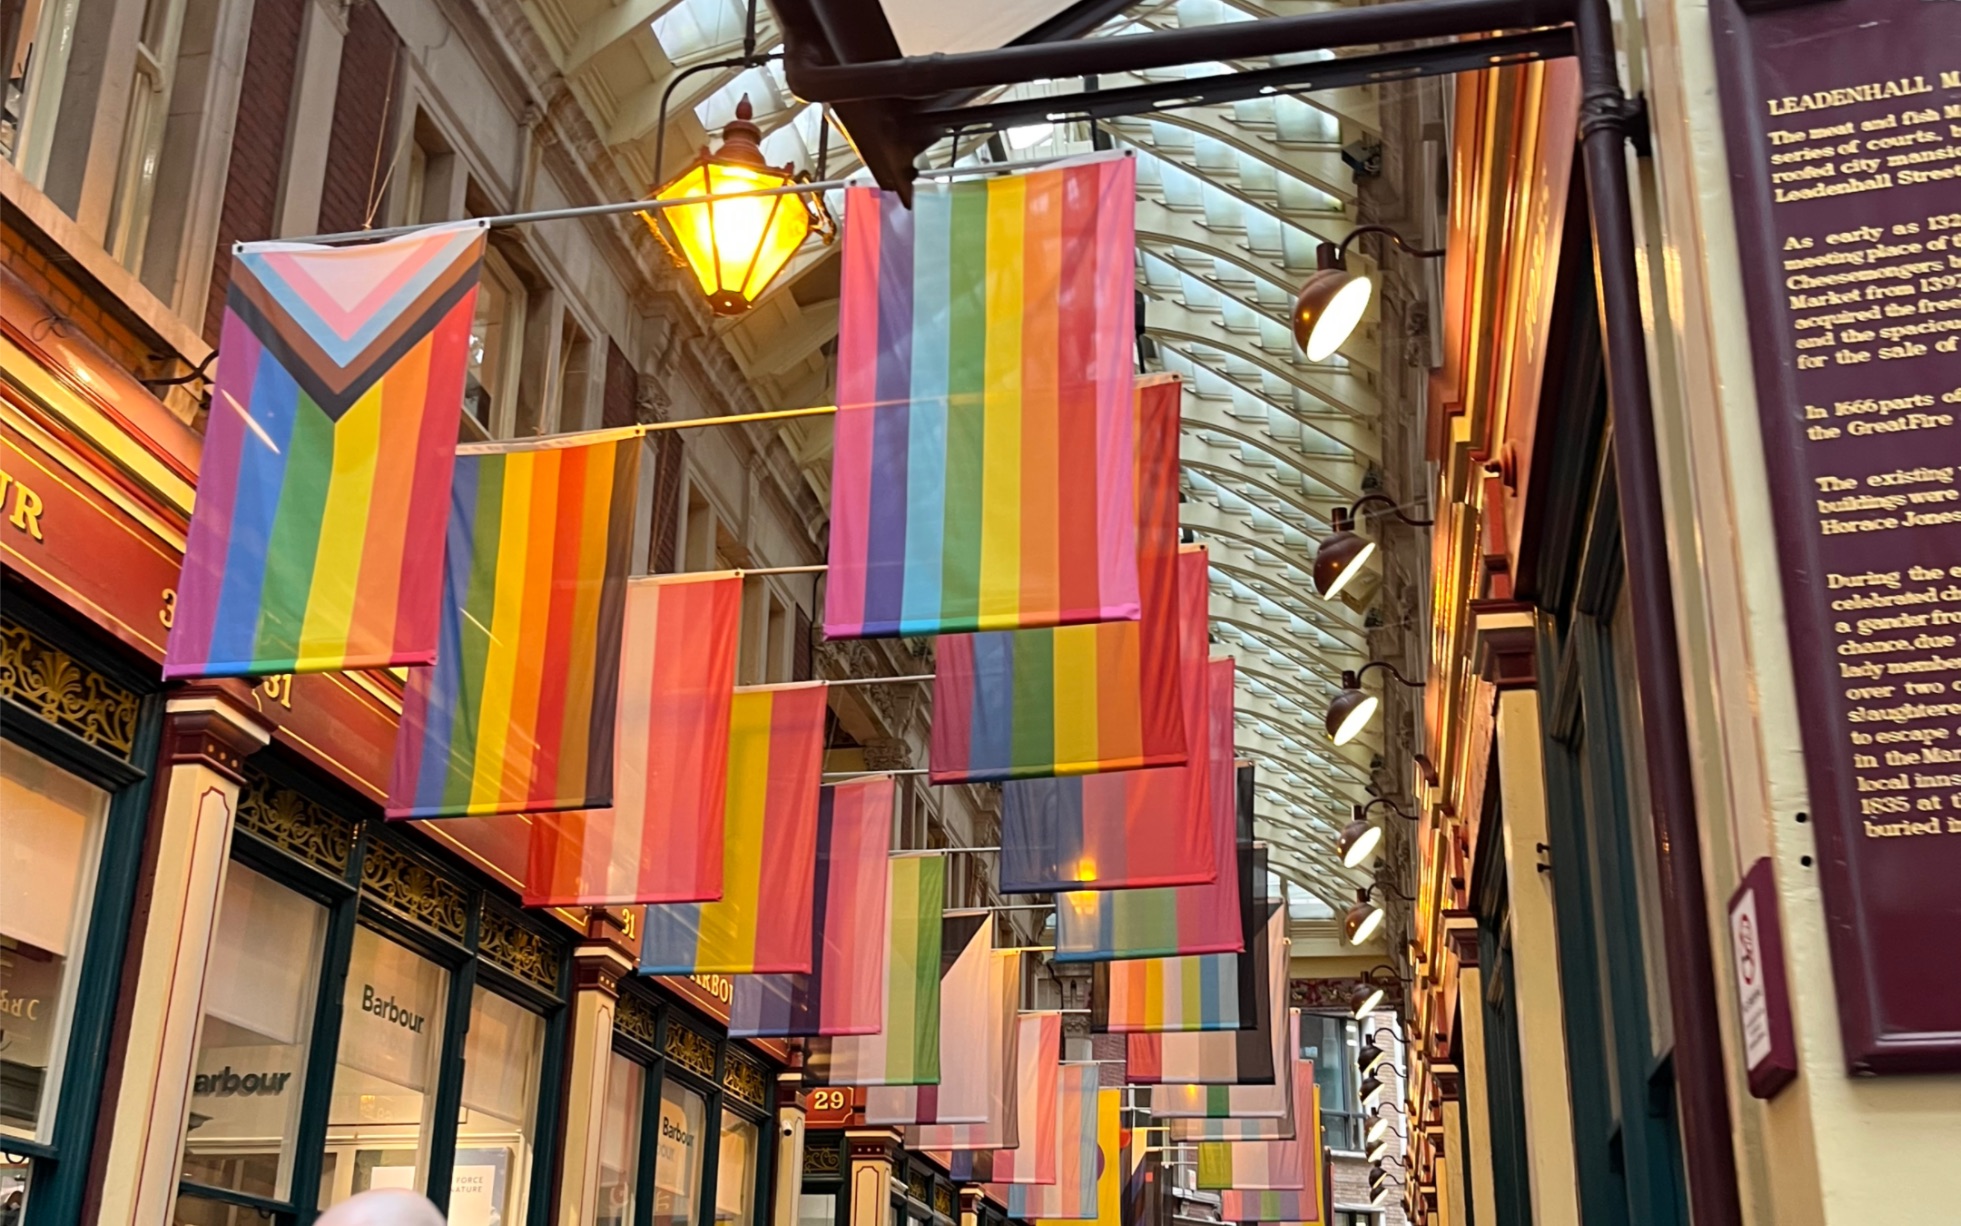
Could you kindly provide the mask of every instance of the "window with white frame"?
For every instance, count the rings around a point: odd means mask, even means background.
[[[514,416],[518,370],[521,359],[526,299],[524,287],[508,260],[494,248],[486,248],[468,349],[461,434],[464,441],[510,437]]]
[[[0,93],[0,154],[15,164],[31,182],[43,183],[81,0],[27,0],[0,6],[0,49],[6,56],[4,89]]]

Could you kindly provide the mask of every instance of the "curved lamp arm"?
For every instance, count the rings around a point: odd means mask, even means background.
[[[1406,524],[1425,527],[1434,526],[1434,519],[1421,519],[1413,517],[1402,510],[1400,504],[1391,496],[1381,493],[1372,493],[1365,496],[1344,510],[1351,521],[1361,513],[1365,507],[1379,506]]]
[[[1371,660],[1352,672],[1344,672],[1344,688],[1358,688],[1361,677],[1372,669],[1382,669],[1404,686],[1412,688],[1423,688],[1426,682],[1419,680],[1411,680],[1405,677],[1392,665],[1385,661]],[[1349,682],[1348,678],[1353,678],[1353,683]]]
[[[1395,230],[1387,226],[1378,224],[1368,224],[1353,228],[1341,241],[1337,248],[1337,256],[1344,255],[1351,244],[1362,235],[1373,233],[1384,235],[1410,255],[1420,258],[1439,258],[1447,253],[1444,248],[1430,249],[1416,247]]]
[[[1376,797],[1361,807],[1361,816],[1366,817],[1367,813],[1377,806],[1385,806],[1397,816],[1416,823],[1421,820],[1419,815],[1407,812],[1393,801],[1385,797]]]

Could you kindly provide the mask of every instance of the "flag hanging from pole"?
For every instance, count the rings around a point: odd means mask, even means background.
[[[1057,1123],[1062,1021],[1058,1011],[1020,1013],[1015,1075],[1014,1126],[1000,1135],[1013,1139],[995,1142],[995,1148],[936,1148],[942,1135],[955,1140],[958,1126],[922,1126],[908,1129],[908,1147],[927,1150],[955,1181],[1053,1185],[1057,1178]]]
[[[1186,764],[1072,777],[1014,780],[1002,783],[1001,888],[1004,892],[1049,893],[1067,889],[1104,890],[1211,884],[1233,861],[1216,859],[1211,773],[1212,769],[1209,667],[1207,553],[1200,547],[1187,547],[1177,559],[1179,616],[1175,634],[1183,726],[1187,731]],[[1101,631],[1129,623],[1075,629]]]
[[[1313,1130],[1297,1128],[1294,1137],[1283,1140],[1239,1140],[1201,1141],[1198,1147],[1198,1188],[1207,1189],[1270,1190],[1305,1189],[1311,1185],[1309,1171],[1319,1163],[1319,1153],[1308,1153]],[[1315,1087],[1313,1061],[1293,1058],[1287,1071],[1293,1102],[1312,1102]]]
[[[1258,985],[1264,970],[1264,931],[1267,912],[1267,878],[1265,849],[1241,847],[1237,858],[1240,877],[1242,934],[1247,950],[1242,953],[1204,954],[1170,958],[1124,959],[1092,965],[1090,1025],[1092,1032],[1107,1033],[1241,1030],[1258,1024]]]
[[[806,1044],[806,1080],[813,1085],[937,1084],[940,1076],[940,980],[944,940],[945,857],[900,855],[890,858],[884,990],[883,1029],[867,1035],[815,1038]]]
[[[942,637],[937,644],[929,776],[934,784],[1081,775],[1183,764],[1188,758],[1179,637],[1192,613],[1181,594],[1177,514],[1180,385],[1174,376],[1145,376],[1136,381],[1136,489],[1140,618],[1132,621]],[[1205,611],[1202,600],[1197,611],[1202,665]]]
[[[1054,1071],[1060,1060],[1061,1016],[1055,1012],[1015,1014],[1011,1003],[1020,997],[1019,952],[999,951],[994,956],[1005,964],[1012,958],[1012,978],[1002,977],[1002,987],[1009,1001],[1008,1028],[1016,1037],[1004,1047],[1005,1061],[990,1072],[991,1082],[986,1118],[973,1123],[919,1123],[906,1127],[908,1148],[963,1153],[994,1153],[1006,1157],[1005,1166],[1011,1171],[1015,1156],[1027,1145],[1031,1160],[1039,1149],[1039,1137],[1022,1138],[1023,1123],[1039,1129],[1045,1092],[1051,1115],[1053,1108]],[[868,1090],[868,1116],[870,1096],[890,1091]]]
[[[622,636],[612,808],[532,815],[524,896],[526,906],[620,905],[720,895],[722,830],[730,720],[743,581],[733,572],[635,578],[628,583]]]
[[[937,988],[937,1025],[931,1039],[937,1053],[930,1076],[923,1072],[908,1080],[872,1080],[840,1072],[839,1049],[871,1049],[870,1043],[851,1039],[831,1039],[832,1063],[827,1075],[832,1084],[853,1084],[882,1089],[876,1102],[867,1090],[865,1113],[866,1122],[891,1123],[915,1122],[921,1115],[938,1120],[943,1099],[946,1116],[968,1120],[984,1117],[988,1091],[987,1068],[993,1063],[991,1047],[1002,1039],[997,969],[992,948],[992,918],[968,913],[946,913],[942,922],[941,955]]]
[[[813,962],[815,858],[828,688],[822,681],[737,689],[731,705],[727,755],[720,898],[714,901],[654,904],[645,908],[640,971],[644,974],[731,974],[810,972]]]
[[[1271,1085],[1208,1085],[1184,1084],[1152,1087],[1152,1119],[1166,1122],[1174,1141],[1280,1140],[1295,1137],[1297,1114],[1290,1078],[1276,1078]],[[1301,1051],[1301,1011],[1290,1010],[1288,1052]]]
[[[1118,1215],[1116,1178],[1121,1137],[1122,1089],[1101,1089],[1098,1065],[1091,1062],[1064,1064],[1058,1075],[1058,1178],[1050,1185],[989,1183],[988,1194],[1004,1205],[1008,1217],[1025,1221],[1101,1219],[1116,1224]]]
[[[1321,1121],[1321,1091],[1316,1085],[1301,1127],[1311,1159],[1308,1163],[1306,1187],[1299,1190],[1223,1190],[1220,1216],[1222,1221],[1242,1223],[1266,1222],[1317,1223],[1322,1221],[1321,1205],[1324,1198],[1323,1162],[1324,1136]]]
[[[485,226],[475,220],[369,244],[340,246],[271,242],[235,246],[196,499],[164,662],[165,679],[351,670],[433,663],[439,647],[443,540]]]
[[[1223,1032],[1135,1033],[1127,1034],[1128,1076],[1133,1084],[1178,1083],[1213,1084],[1271,1084],[1287,1066],[1287,972],[1289,943],[1286,933],[1286,907],[1272,904],[1262,943],[1267,965],[1261,980],[1257,1003],[1258,1029]]]
[[[629,428],[519,442],[468,445],[457,449],[443,571],[440,648],[435,667],[410,672],[386,809],[388,818],[479,816],[611,807],[614,795],[614,747],[625,598],[642,443],[638,431]]]
[[[994,179],[916,186],[910,210],[894,194],[867,187],[848,189],[845,207],[826,629],[829,639],[1018,629],[1139,617],[1133,467],[1132,385],[1135,167],[1130,157],[1110,156]]]
[[[1108,961],[1113,959],[1243,951],[1240,874],[1225,869],[1235,863],[1241,822],[1233,766],[1233,660],[1221,657],[1208,663],[1210,706],[1210,759],[1206,768],[1214,862],[1222,867],[1211,883],[1187,886],[1067,892],[1058,896],[1056,962]]]
[[[892,776],[877,776],[826,786],[819,802],[815,897],[818,905],[812,944],[812,970],[807,974],[755,974],[735,976],[729,1030],[732,1037],[771,1037],[874,1034],[882,1028],[889,849],[897,790]]]

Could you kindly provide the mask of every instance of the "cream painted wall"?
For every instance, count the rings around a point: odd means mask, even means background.
[[[1682,645],[1716,966],[1727,973],[1725,905],[1743,868],[1766,854],[1774,860],[1801,1068],[1799,1079],[1768,1104],[1748,1096],[1740,1065],[1734,989],[1726,975],[1719,984],[1739,1169],[1747,1221],[1784,1226],[1851,1226],[1874,1218],[1906,1222],[1954,1221],[1961,1189],[1961,1076],[1852,1079],[1844,1070],[1824,918],[1815,871],[1800,860],[1816,853],[1811,828],[1794,820],[1808,802],[1776,551],[1742,544],[1771,540],[1773,531],[1748,340],[1734,322],[1745,315],[1708,9],[1700,0],[1649,0],[1643,8],[1622,7],[1630,91],[1645,92],[1652,110],[1654,158],[1636,167],[1635,219],[1644,244],[1644,284]]]

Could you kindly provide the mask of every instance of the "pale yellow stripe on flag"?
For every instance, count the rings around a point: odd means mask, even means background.
[[[1013,176],[989,182],[986,224],[987,259],[983,464],[981,548],[978,612],[980,630],[1009,629],[1019,625],[1022,514],[1021,471],[1023,275],[1026,184]]]
[[[754,964],[759,902],[763,828],[768,796],[773,696],[770,691],[736,691],[731,705],[728,774],[724,814],[723,893],[719,903],[703,905],[698,951],[701,963],[728,965],[734,974]]]
[[[1060,774],[1091,773],[1098,753],[1099,725],[1098,626],[1059,627],[1053,634],[1053,723],[1054,757]],[[1064,764],[1075,764],[1073,769],[1059,769]]]
[[[510,727],[511,703],[517,651],[523,646],[520,635],[533,495],[534,453],[512,452],[505,457],[505,487],[501,510],[494,602],[479,719],[477,749],[470,802],[472,812],[481,812],[499,798],[505,749]]]
[[[382,409],[382,383],[375,384],[349,410],[335,427],[332,470],[323,510],[322,527],[297,654],[301,661],[322,657],[336,659],[343,657],[359,582],[363,548],[367,534],[355,527],[365,523],[373,491]],[[318,411],[302,403],[298,412]]]

